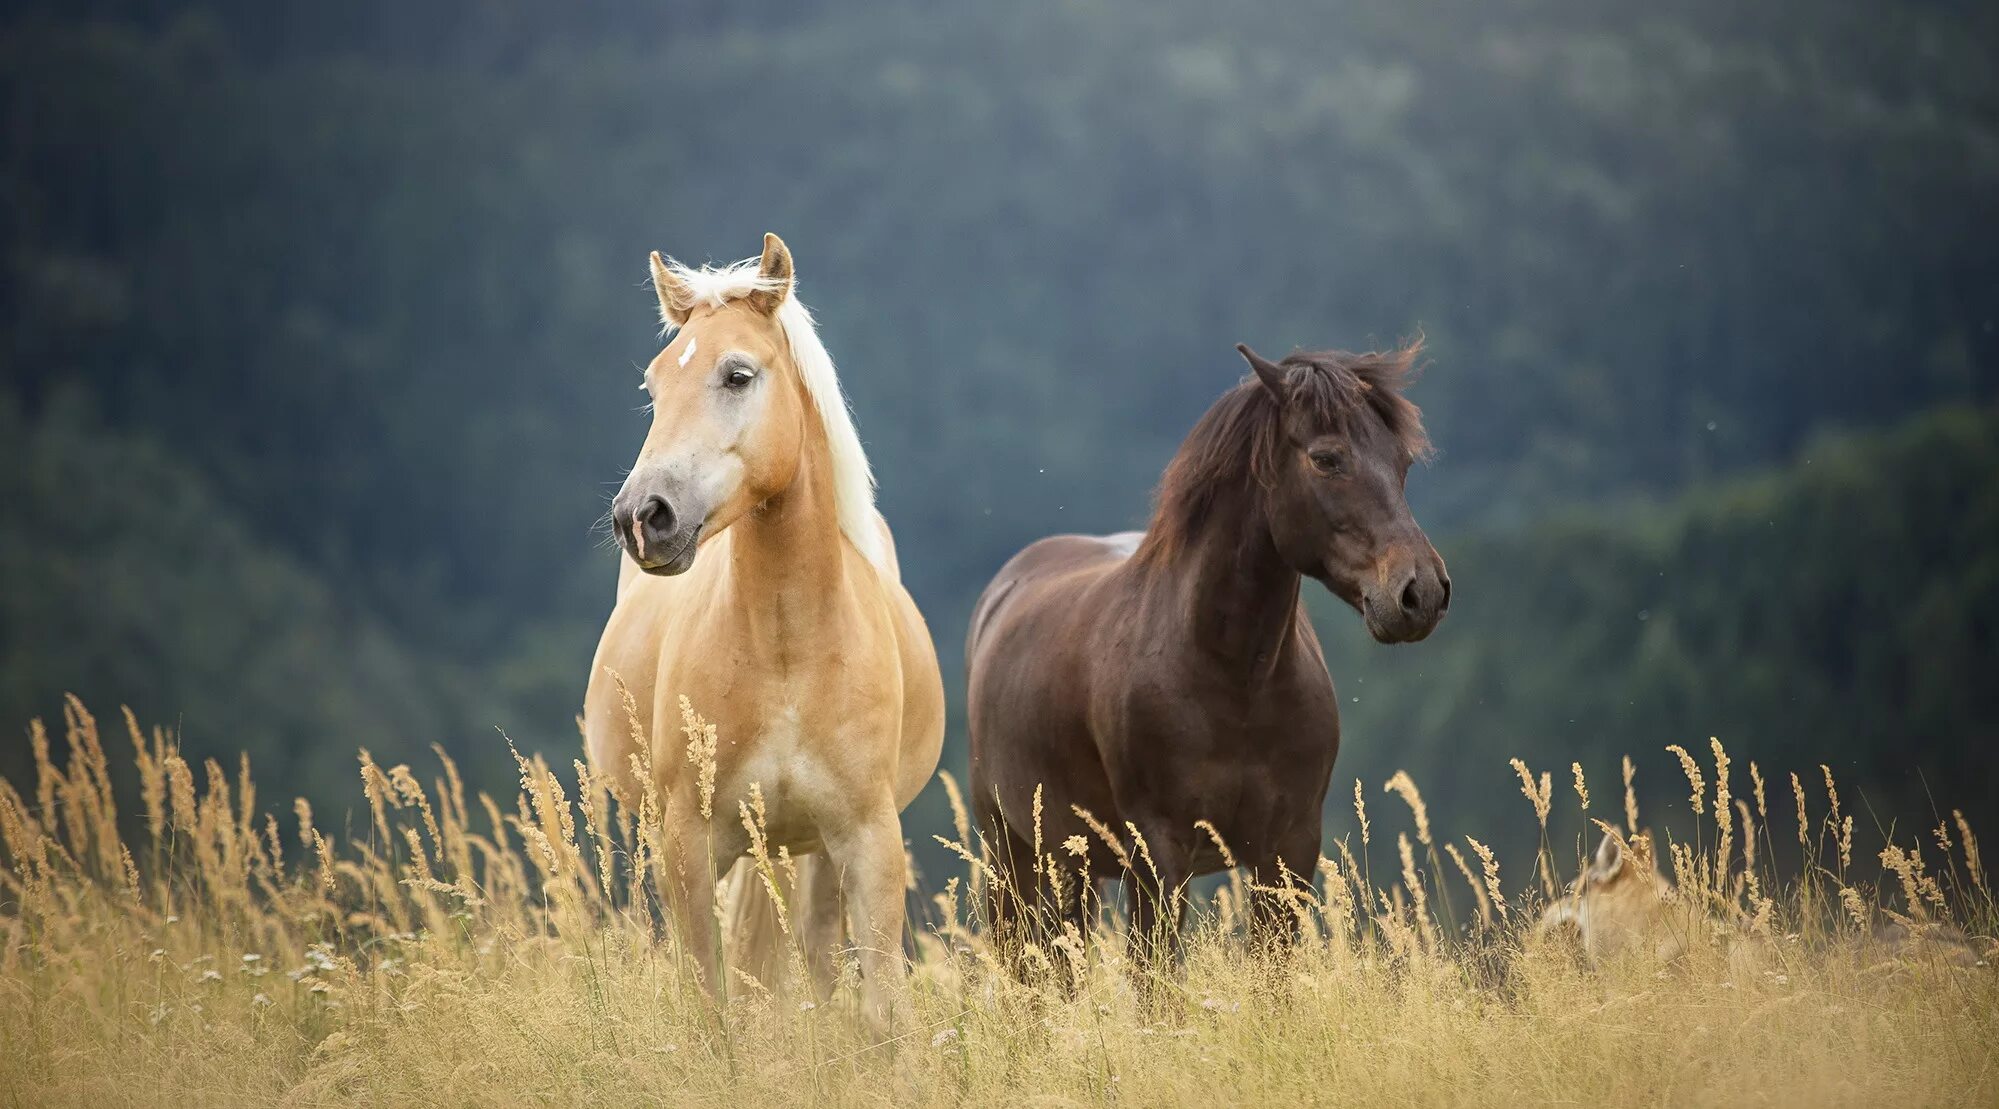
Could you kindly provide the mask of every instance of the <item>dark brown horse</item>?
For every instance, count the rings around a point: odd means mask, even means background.
[[[1296,353],[1274,364],[1239,346],[1255,373],[1224,394],[1196,425],[1165,472],[1148,531],[1107,536],[1054,535],[1028,547],[1003,566],[974,609],[968,640],[971,783],[989,862],[1003,875],[987,902],[997,932],[1084,921],[1078,896],[1056,903],[1034,873],[1053,865],[1072,877],[1082,865],[1093,882],[1122,875],[1126,865],[1075,810],[1092,813],[1132,860],[1133,933],[1175,940],[1180,922],[1178,891],[1192,877],[1224,868],[1222,855],[1196,821],[1208,821],[1260,884],[1312,881],[1321,846],[1322,807],[1341,736],[1334,687],[1301,601],[1301,575],[1316,579],[1360,613],[1373,637],[1384,644],[1420,641],[1441,621],[1451,596],[1445,564],[1411,516],[1403,491],[1409,468],[1429,450],[1418,409],[1400,393],[1421,343],[1384,353]]]

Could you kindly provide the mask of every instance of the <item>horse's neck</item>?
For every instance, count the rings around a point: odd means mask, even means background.
[[[1192,647],[1207,655],[1218,656],[1249,675],[1267,674],[1295,635],[1301,582],[1299,574],[1283,562],[1270,537],[1269,526],[1257,497],[1216,498],[1208,515],[1175,558],[1155,563],[1151,568],[1173,594],[1181,633]]]
[[[816,637],[838,609],[848,545],[838,522],[830,456],[823,434],[815,426],[807,432],[792,484],[733,525],[730,549],[732,587],[738,591],[737,610],[746,617],[757,640],[782,648]]]

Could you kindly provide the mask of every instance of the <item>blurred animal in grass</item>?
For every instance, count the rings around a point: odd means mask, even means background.
[[[1779,937],[1741,912],[1734,900],[1686,894],[1659,869],[1652,834],[1643,831],[1627,839],[1607,830],[1594,854],[1564,895],[1546,908],[1535,932],[1539,940],[1574,943],[1592,967],[1629,957],[1648,958],[1667,965],[1685,960],[1698,944],[1720,952],[1734,972],[1773,970],[1782,963],[1781,945],[1796,937]],[[1866,913],[1868,949],[1891,960],[1934,961],[1958,967],[1989,966],[1992,941],[1971,936],[1952,925],[1915,916],[1877,918],[1878,910]]]

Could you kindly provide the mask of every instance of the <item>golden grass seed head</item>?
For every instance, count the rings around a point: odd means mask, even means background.
[[[948,770],[940,769],[937,774],[945,791],[953,821],[953,826],[959,842],[968,844],[972,842],[972,837],[969,813],[957,779]]]
[[[1412,778],[1403,770],[1398,770],[1384,785],[1384,792],[1393,792],[1399,795],[1410,809],[1414,818],[1419,841],[1427,846],[1432,843],[1426,807]]]
[[[1547,780],[1547,775],[1543,773],[1541,786],[1537,787],[1535,780],[1528,767],[1523,760],[1516,757],[1509,760],[1509,764],[1516,773],[1521,783],[1521,792],[1530,802],[1542,827],[1546,828],[1551,800]]]
[[[1952,809],[1952,817],[1957,827],[1968,874],[1976,887],[1982,891],[1987,890],[1986,879],[1982,866],[1977,838],[1973,834],[1971,827],[1960,809]]]
[[[1132,821],[1125,821],[1125,828],[1131,836],[1136,850],[1154,879],[1155,887],[1163,886],[1160,873],[1155,863],[1146,840]]]
[[[683,694],[678,699],[681,718],[681,729],[686,739],[685,753],[687,760],[697,771],[697,786],[700,813],[704,820],[711,820],[717,773],[717,730],[694,710],[689,699]]]
[[[1032,844],[1032,854],[1035,872],[1040,873],[1044,870],[1042,859],[1043,855],[1043,783],[1036,782],[1031,804]]]
[[[1087,809],[1079,805],[1071,804],[1072,812],[1109,847],[1123,869],[1132,873],[1137,873],[1132,858],[1118,839],[1105,824]]]
[[[1361,781],[1357,778],[1354,782],[1354,806],[1364,847],[1370,843],[1369,826]]]
[[[1628,754],[1621,756],[1624,793],[1624,801],[1627,829],[1629,833],[1636,834],[1639,829],[1639,811],[1634,787],[1635,775],[1635,766]]]
[[[1804,790],[1800,778],[1795,772],[1790,772],[1790,780],[1794,790],[1797,840],[1801,849],[1808,848],[1808,831],[1809,825]]]
[[[1408,893],[1423,951],[1433,951],[1436,947],[1436,935],[1428,909],[1427,894],[1414,860],[1413,848],[1406,833],[1397,832],[1398,851],[1402,866],[1403,887]]]
[[[1705,780],[1699,765],[1685,748],[1677,744],[1667,745],[1666,750],[1675,755],[1678,759],[1691,788],[1690,803],[1693,813],[1698,816],[1705,813]]]
[[[1489,896],[1504,921],[1508,914],[1508,905],[1501,892],[1499,877],[1499,864],[1491,848],[1474,838],[1466,836],[1467,841],[1481,861],[1484,880]]]
[[[1446,842],[1443,849],[1460,872],[1473,895],[1479,911],[1481,922],[1485,927],[1490,927],[1492,922],[1492,910],[1484,889],[1470,866],[1454,843]]]
[[[1743,856],[1745,872],[1753,872],[1756,865],[1756,826],[1753,820],[1749,806],[1745,801],[1737,799],[1734,804],[1743,829]]]
[[[1195,829],[1206,834],[1216,848],[1225,868],[1233,869],[1238,865],[1235,855],[1214,825],[1206,819],[1201,819],[1194,822]]]

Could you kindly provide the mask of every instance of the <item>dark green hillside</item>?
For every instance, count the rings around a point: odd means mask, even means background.
[[[1578,687],[1670,734],[1831,728],[1852,758],[1896,763],[1927,734],[1887,724],[1990,709],[1949,684],[1989,658],[1989,639],[1941,631],[1909,656],[1911,628],[1948,625],[1952,605],[1912,582],[1900,607],[1855,585],[1857,551],[1774,491],[1768,516],[1800,537],[1787,566],[1718,533],[1708,545],[1618,509],[1784,463],[1825,432],[1889,427],[1940,406],[1991,404],[1999,373],[1999,7],[1830,0],[1633,6],[1566,0],[1368,4],[1191,3],[531,5],[30,0],[0,12],[0,409],[6,412],[0,620],[0,722],[52,712],[64,686],[185,724],[197,751],[272,750],[287,765],[432,739],[492,754],[485,773],[505,779],[492,727],[563,757],[614,565],[591,529],[641,436],[634,368],[657,350],[646,251],[728,260],[782,231],[853,399],[910,580],[955,678],[964,612],[992,569],[1040,534],[1130,527],[1183,432],[1240,371],[1232,344],[1365,346],[1424,331],[1436,364],[1418,390],[1443,453],[1411,492],[1437,535],[1535,535],[1463,544],[1467,612],[1406,662],[1511,694],[1535,743],[1631,734],[1610,708],[1560,710]],[[1363,729],[1419,737],[1425,782],[1447,776],[1476,699],[1405,700]],[[1990,514],[1947,547],[1904,549],[1901,574],[1976,584],[1994,560]],[[1484,561],[1497,582],[1547,583],[1506,603],[1571,638],[1531,651],[1473,601]],[[1818,630],[1832,611],[1839,647],[1793,648],[1773,628]],[[1657,596],[1628,582],[1653,565]],[[1991,718],[1955,715],[1957,738]],[[1583,669],[1559,681],[1549,653]]]
[[[477,779],[491,788],[509,781],[495,753],[504,747],[490,728],[468,724],[490,710],[473,699],[478,685],[462,668],[419,654],[376,619],[342,601],[327,585],[263,538],[257,523],[229,507],[191,470],[154,442],[109,432],[76,405],[64,402],[30,430],[10,405],[0,405],[0,502],[8,506],[10,524],[0,542],[0,702],[48,718],[60,754],[60,694],[73,691],[102,718],[128,703],[143,722],[181,729],[188,748],[233,766],[236,750],[248,752],[264,779],[312,798],[323,812],[339,813],[351,799],[356,747],[368,747],[387,763],[428,759],[428,744],[439,743],[473,766]],[[8,742],[0,772],[23,781],[27,744]],[[289,797],[268,799],[283,809]]]

